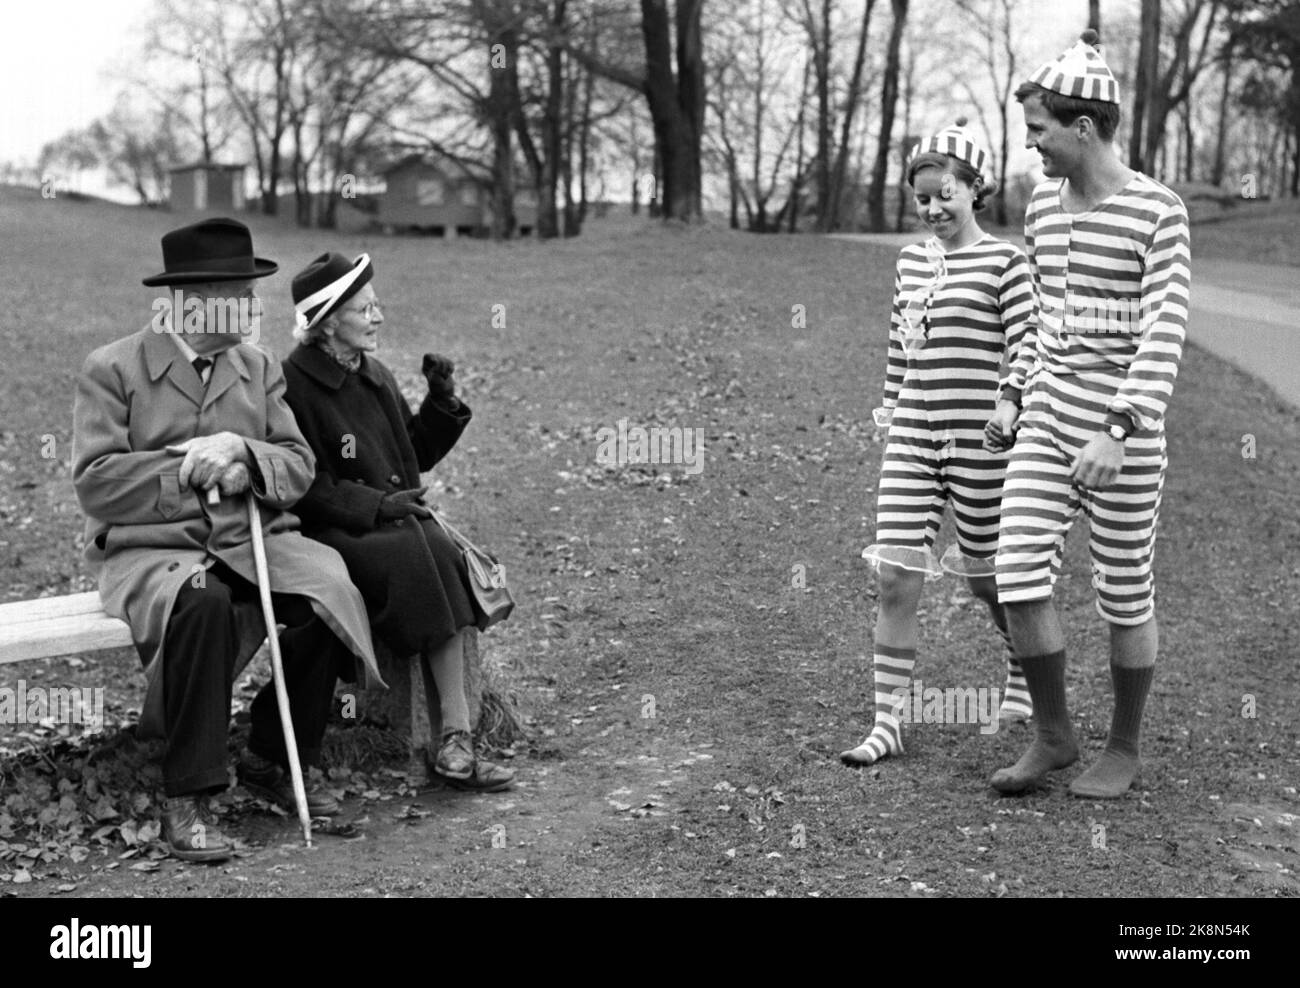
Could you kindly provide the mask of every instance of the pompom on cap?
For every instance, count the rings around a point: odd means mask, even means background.
[[[1096,30],[1089,28],[1082,32],[1080,39],[1082,42],[1094,48],[1098,48],[1100,43],[1100,39]]]
[[[964,116],[960,116],[956,118],[955,125],[958,127],[966,127],[968,124],[968,118]]]

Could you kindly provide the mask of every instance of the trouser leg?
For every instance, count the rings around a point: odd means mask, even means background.
[[[280,637],[281,654],[290,709],[300,761],[305,765],[317,764],[336,680],[347,650],[325,623],[315,613],[307,597],[285,594],[273,594],[273,605],[277,622],[286,626]],[[287,758],[274,684],[272,679],[259,692],[252,704],[249,748],[253,753],[287,767]]]
[[[208,570],[186,581],[177,595],[165,634],[163,654],[163,680],[166,745],[163,761],[164,790],[168,797],[223,788],[227,781],[227,745],[233,673],[238,647],[238,635],[230,586],[216,573]]]

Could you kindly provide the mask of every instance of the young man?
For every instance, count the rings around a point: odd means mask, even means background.
[[[1027,246],[1039,304],[1037,329],[1029,332],[986,435],[990,449],[1014,444],[1005,479],[996,566],[999,601],[1005,605],[1015,652],[1025,671],[1036,717],[1036,738],[1017,763],[994,774],[991,785],[1003,793],[1022,793],[1042,784],[1047,773],[1075,763],[1079,756],[1066,705],[1064,635],[1051,597],[1065,537],[1080,510],[1088,517],[1097,609],[1109,625],[1114,707],[1109,739],[1099,759],[1070,785],[1071,792],[1085,798],[1114,798],[1125,794],[1139,772],[1139,728],[1157,654],[1152,568],[1155,532],[1166,461],[1163,421],[1180,360],[1188,308],[1189,244],[1186,208],[1171,190],[1120,163],[1112,143],[1119,116],[1119,88],[1095,45],[1092,31],[1063,55],[1045,65],[1015,92],[1025,114],[1028,147],[1039,151],[1047,178],[1034,192],[1025,217]]]
[[[296,533],[297,519],[286,511],[309,489],[315,461],[284,400],[285,378],[273,355],[248,343],[253,280],[275,272],[275,263],[254,257],[248,228],[234,220],[211,219],[168,233],[161,240],[166,270],[143,284],[167,287],[151,326],[90,353],[78,381],[74,418],[73,484],[86,517],[86,556],[97,575],[105,611],[128,622],[149,683],[140,723],[141,736],[164,738],[164,838],[177,858],[215,862],[229,857],[233,846],[218,828],[207,798],[227,784],[227,741],[234,670],[263,636],[244,491],[251,488],[261,503],[265,546],[273,589],[292,719],[303,763],[310,764],[319,752],[337,674],[351,671],[353,654],[363,659],[373,682],[379,680],[364,603],[337,552]],[[287,808],[294,806],[276,698],[269,682],[252,704],[249,750],[239,766],[245,786]],[[312,815],[336,813],[340,807],[325,790],[312,787],[307,798]],[[215,487],[224,497],[211,504],[207,492]]]

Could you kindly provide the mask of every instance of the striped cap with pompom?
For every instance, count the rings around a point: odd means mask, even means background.
[[[985,176],[985,168],[990,156],[966,128],[967,118],[959,116],[954,125],[948,126],[922,141],[917,148],[915,155],[933,152],[949,156],[969,164],[980,176]]]
[[[1061,55],[1043,65],[1031,76],[1029,81],[1051,91],[1074,98],[1118,104],[1120,100],[1118,84],[1098,49],[1099,39],[1096,30],[1088,29],[1083,32],[1079,41]]]

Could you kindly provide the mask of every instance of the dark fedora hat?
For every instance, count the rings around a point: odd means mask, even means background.
[[[279,268],[275,262],[253,256],[251,232],[244,224],[230,218],[211,218],[165,233],[161,240],[165,271],[142,281],[145,286],[173,285],[261,278],[275,273]]]
[[[352,260],[338,252],[328,252],[319,256],[292,279],[291,290],[299,325],[303,330],[315,325],[342,306],[373,278],[374,270],[368,254],[363,254]]]

